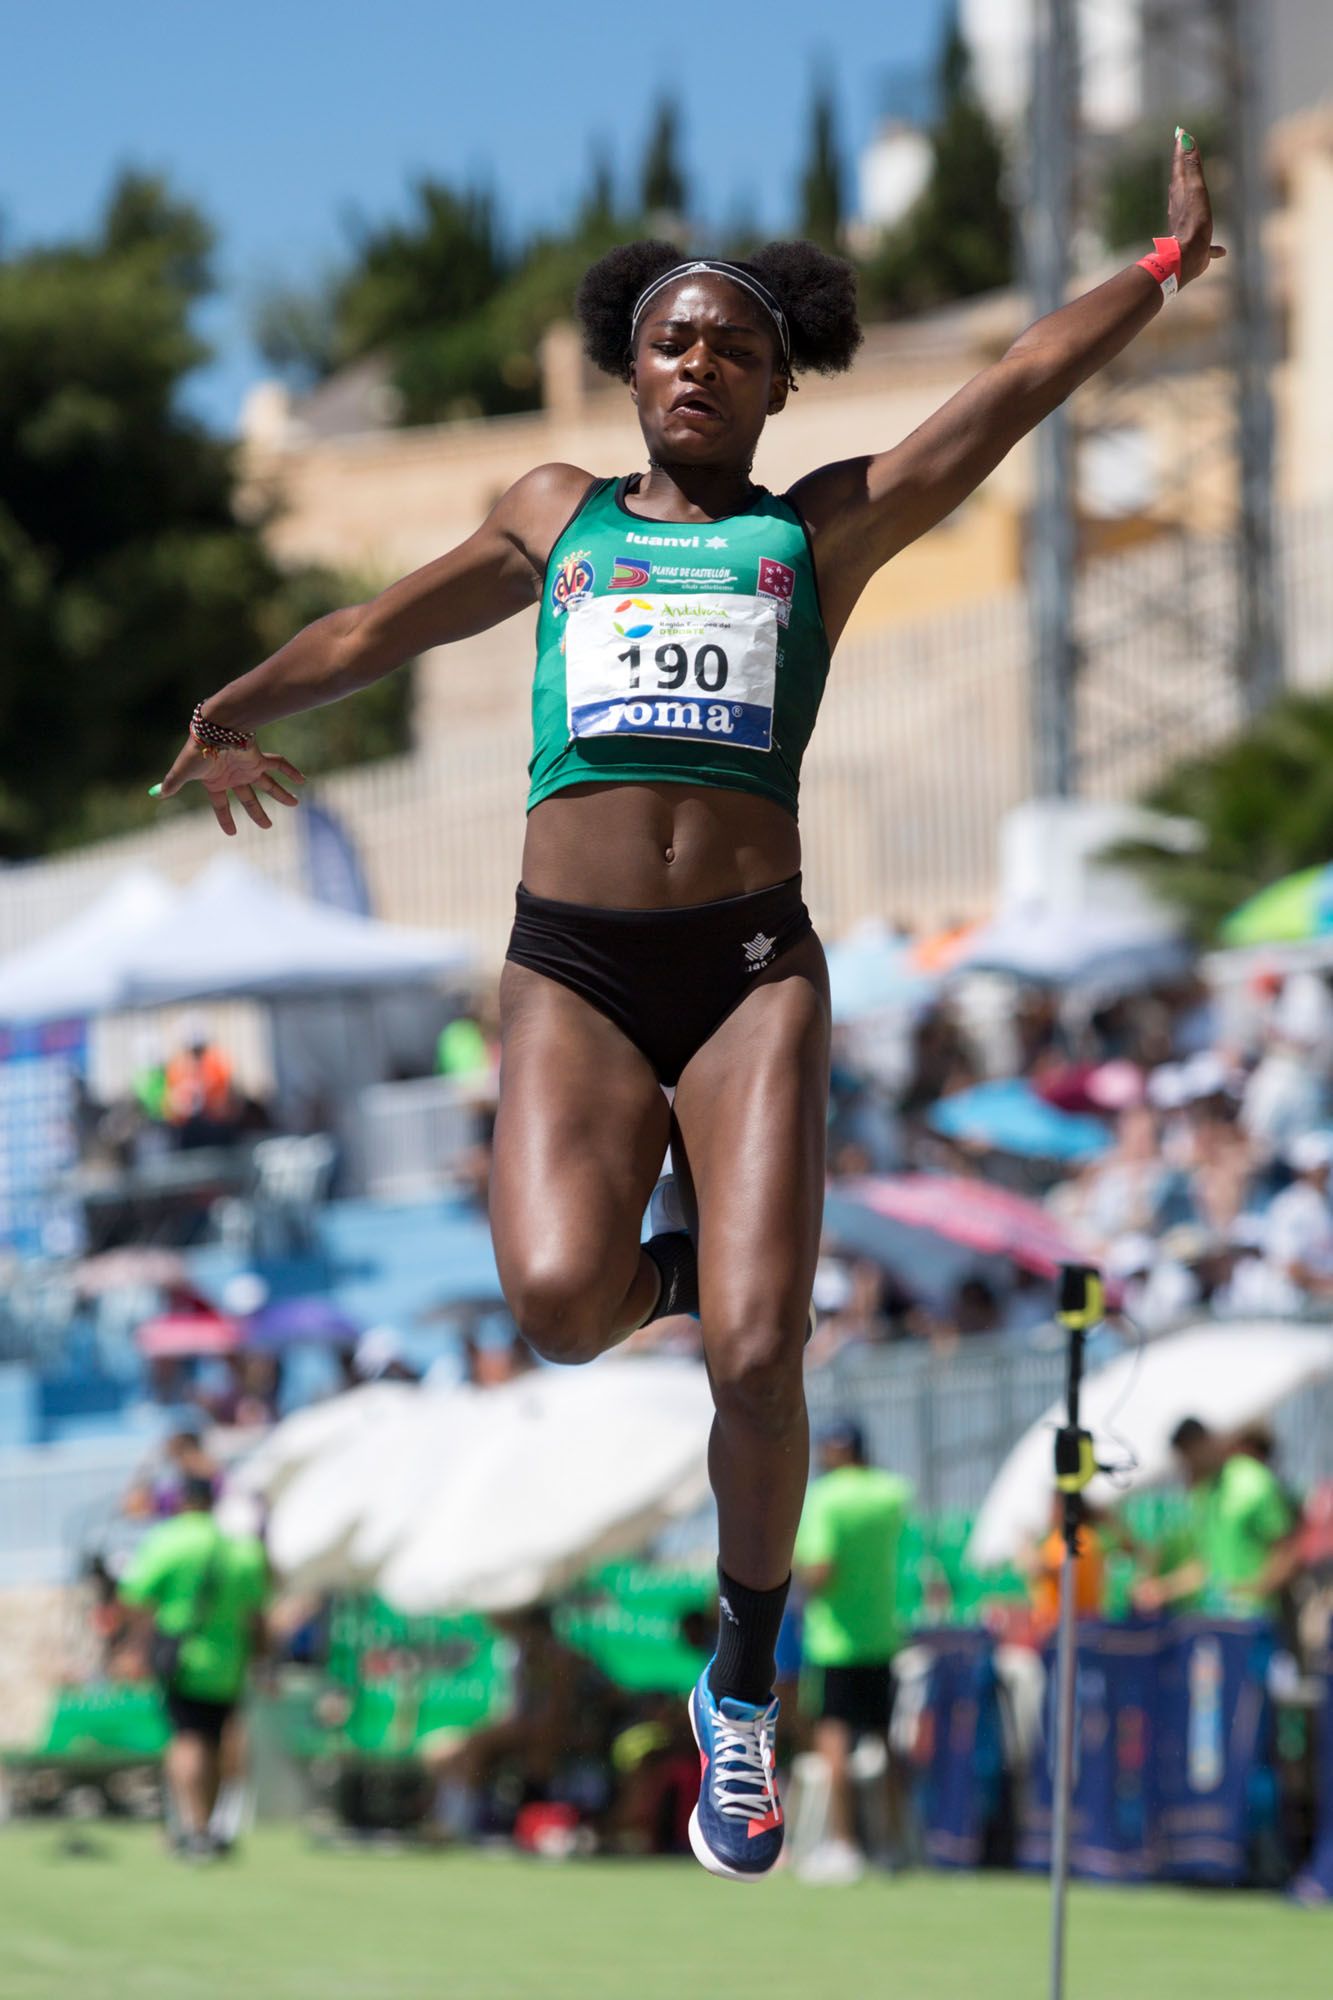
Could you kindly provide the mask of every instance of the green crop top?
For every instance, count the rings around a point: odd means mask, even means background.
[[[545,574],[537,634],[529,808],[565,787],[580,783],[665,781],[757,792],[796,813],[800,767],[823,694],[830,660],[808,535],[794,507],[761,487],[746,511],[711,523],[668,523],[633,515],[624,502],[632,476],[594,484],[552,550]]]

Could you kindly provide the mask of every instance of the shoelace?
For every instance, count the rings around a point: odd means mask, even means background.
[[[732,1719],[718,1711],[715,1718],[716,1738],[713,1764],[714,1800],[719,1812],[747,1819],[760,1818],[777,1809],[778,1802],[773,1773],[774,1765],[771,1715],[767,1713],[750,1722]]]

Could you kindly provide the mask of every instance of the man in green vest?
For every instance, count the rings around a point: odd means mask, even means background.
[[[234,1753],[242,1698],[250,1661],[262,1637],[262,1615],[269,1588],[264,1548],[256,1538],[225,1536],[214,1519],[212,1482],[196,1475],[184,1481],[181,1512],[146,1535],[120,1585],[120,1597],[151,1625],[151,1654],[172,1732],[166,1755],[166,1773],[176,1817],[178,1850],[189,1859],[208,1859],[218,1850],[208,1830],[229,1749]]]
[[[898,1614],[898,1552],[911,1498],[909,1482],[869,1465],[861,1427],[845,1420],[823,1433],[819,1446],[820,1473],[808,1490],[795,1551],[795,1574],[806,1598],[803,1641],[804,1661],[817,1671],[817,1710],[812,1742],[831,1773],[829,1837],[810,1865],[811,1879],[853,1881],[864,1871],[864,1860],[857,1842],[850,1757],[858,1737],[874,1736],[887,1744],[893,1699],[892,1661],[903,1639]]]
[[[1230,1435],[1213,1431],[1194,1416],[1184,1418],[1170,1439],[1190,1492],[1192,1555],[1168,1573],[1140,1584],[1134,1598],[1141,1611],[1168,1610],[1192,1603],[1220,1617],[1277,1617],[1280,1594],[1299,1569],[1299,1516],[1272,1469]]]

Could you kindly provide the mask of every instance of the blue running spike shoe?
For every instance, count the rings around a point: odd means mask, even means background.
[[[724,1696],[719,1702],[713,1697],[706,1667],[690,1697],[690,1719],[701,1759],[701,1795],[688,1825],[694,1857],[711,1873],[730,1880],[755,1881],[767,1874],[779,1858],[784,1838],[783,1815],[775,1781],[775,1736],[780,1704],[775,1697],[765,1708]]]

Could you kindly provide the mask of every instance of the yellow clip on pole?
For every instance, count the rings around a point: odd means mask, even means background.
[[[1100,1324],[1106,1316],[1105,1292],[1101,1273],[1092,1266],[1071,1266],[1064,1267],[1060,1301],[1057,1316],[1061,1324],[1068,1329],[1086,1332]]]
[[[1077,1438],[1078,1454],[1078,1465],[1067,1470],[1058,1470],[1055,1482],[1058,1489],[1067,1495],[1083,1491],[1091,1482],[1098,1470],[1094,1452],[1093,1441],[1089,1433],[1080,1431],[1075,1434]]]

